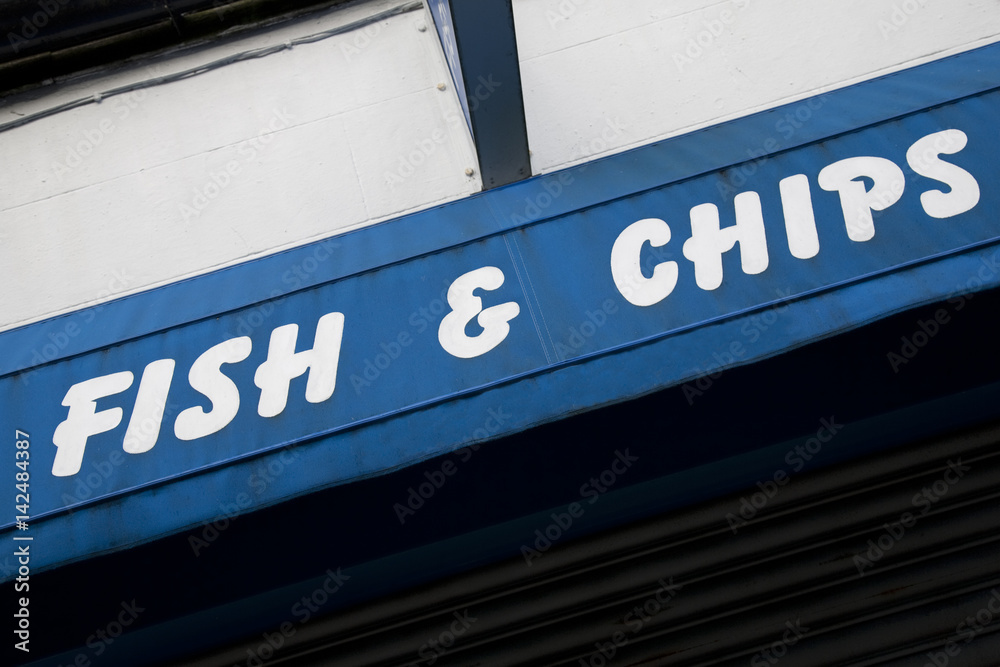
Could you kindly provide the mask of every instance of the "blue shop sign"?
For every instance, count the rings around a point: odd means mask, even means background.
[[[18,469],[12,456],[0,461],[0,474],[11,480],[19,470],[30,472],[32,521],[70,531],[69,512],[98,510],[108,501],[134,512],[135,525],[120,527],[100,545],[113,547],[181,529],[216,513],[220,492],[284,455],[308,461],[277,482],[261,484],[248,507],[259,507],[330,485],[395,469],[476,441],[696,378],[709,370],[761,358],[911,306],[998,283],[996,271],[972,284],[965,272],[993,252],[1000,237],[998,206],[1000,93],[987,85],[961,96],[897,112],[887,101],[873,123],[839,115],[859,93],[850,89],[489,193],[110,305],[100,316],[101,330],[70,336],[60,319],[0,335],[0,340],[45,361],[9,366],[0,381],[4,427],[31,434],[30,463]],[[81,538],[60,558],[98,548],[99,538]],[[140,323],[142,313],[170,311],[177,321]],[[424,238],[393,258],[417,225]],[[812,125],[796,116],[803,108],[816,118]],[[518,407],[497,412],[491,400]],[[651,173],[650,166],[670,162],[670,169]],[[995,49],[974,56],[994,60]]]

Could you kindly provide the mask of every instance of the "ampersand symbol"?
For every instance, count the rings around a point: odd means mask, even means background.
[[[452,311],[443,318],[437,335],[442,348],[453,356],[466,359],[482,355],[499,345],[507,336],[510,330],[508,322],[519,314],[520,308],[516,302],[509,302],[483,309],[482,299],[473,294],[474,289],[496,290],[503,284],[505,279],[503,272],[497,267],[488,266],[466,273],[455,280],[449,288],[447,298]],[[482,333],[472,338],[465,333],[466,326],[474,317],[483,329]]]

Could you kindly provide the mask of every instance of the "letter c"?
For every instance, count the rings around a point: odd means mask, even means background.
[[[613,279],[618,290],[631,304],[644,307],[653,305],[665,299],[675,288],[678,278],[678,267],[675,261],[662,262],[654,268],[652,278],[646,278],[642,273],[640,257],[643,245],[648,241],[652,247],[660,247],[668,243],[671,237],[671,230],[665,221],[653,217],[632,223],[617,238],[611,251],[611,268]]]

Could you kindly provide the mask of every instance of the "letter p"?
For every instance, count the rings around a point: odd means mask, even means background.
[[[822,169],[818,176],[819,186],[825,190],[839,193],[848,236],[851,241],[862,242],[872,239],[875,233],[872,211],[883,211],[900,199],[905,186],[905,178],[901,169],[891,161],[877,157],[856,157],[838,161]],[[872,189],[868,190],[861,177],[867,177],[873,181]]]

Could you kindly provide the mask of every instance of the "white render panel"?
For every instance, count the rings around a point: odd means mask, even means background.
[[[1000,39],[1000,4],[992,0],[697,0],[670,2],[662,0],[513,0],[533,173],[546,173],[593,157],[617,152],[772,107],[982,45]]]
[[[475,154],[429,15],[418,9],[351,32],[165,84],[102,100],[0,133],[0,263],[20,269],[4,273],[2,330],[166,283],[480,191]],[[353,5],[313,18],[244,38],[38,89],[0,107],[0,123],[101,91],[197,66],[231,55],[345,25],[401,3],[378,1]]]

